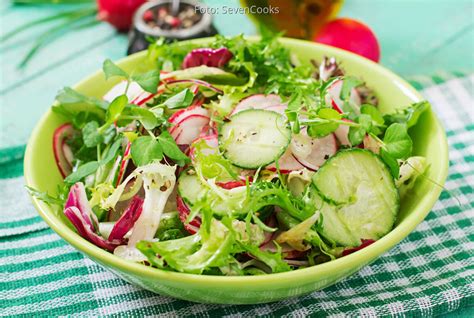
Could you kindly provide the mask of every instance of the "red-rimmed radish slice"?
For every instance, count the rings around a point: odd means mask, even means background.
[[[186,219],[188,218],[190,211],[189,207],[186,204],[182,198],[178,195],[176,199],[178,212],[179,213],[179,217],[184,226],[185,230],[189,232],[190,234],[194,234],[198,232],[201,225],[201,219],[198,217],[196,217],[188,223],[186,223]]]
[[[215,183],[220,187],[228,190],[243,186],[246,186],[246,181],[244,180],[232,180],[234,181],[220,182]]]
[[[210,119],[210,115],[208,110],[202,107],[198,106],[191,106],[187,108],[179,111],[169,118],[169,122],[176,124],[168,130],[172,136],[178,144],[190,145],[190,144],[199,137],[204,127],[209,124]]]
[[[128,142],[126,147],[124,153],[117,178],[116,186],[118,186],[122,181],[123,177],[128,165],[130,158],[130,152],[131,144],[132,143]]]
[[[197,105],[194,105],[178,111],[171,116],[168,120],[170,123],[177,124],[181,121],[186,117],[190,115],[201,115],[209,117],[209,111],[206,109]]]
[[[204,103],[206,99],[204,96],[200,96],[202,97],[195,97],[195,99],[192,104],[191,106],[202,106]]]
[[[213,135],[217,136],[217,126],[215,122],[210,122],[209,125],[204,126],[200,134],[200,137],[215,136]]]
[[[217,134],[213,134],[213,135],[202,136],[198,138],[194,141],[192,143],[190,146],[189,155],[192,159],[194,159],[195,147],[196,144],[204,139],[205,143],[210,147],[208,148],[203,149],[203,153],[207,155],[216,153],[218,149],[218,138]]]
[[[341,145],[346,146],[351,146],[351,144],[348,137],[349,131],[349,126],[345,125],[339,125],[339,126],[334,132],[334,134]],[[344,121],[351,122],[351,120],[347,119],[343,119]]]
[[[61,174],[64,178],[69,175],[72,171],[73,165],[72,166],[73,159],[73,155],[69,145],[66,144],[67,139],[71,138],[75,132],[75,130],[71,124],[66,123],[56,129],[53,135],[53,150],[56,163]]]
[[[326,160],[337,152],[337,143],[334,134],[330,134],[327,136],[320,138],[312,138],[307,135],[305,130],[301,130],[301,138],[298,139],[294,137],[291,142],[290,147],[295,158],[299,163],[308,169],[314,171],[318,170],[319,168]]]
[[[340,113],[343,113],[343,102],[340,98],[340,94],[342,89],[343,84],[343,80],[338,80],[332,84],[328,90],[328,94],[326,98],[326,102],[330,103],[334,109]],[[350,99],[356,107],[356,113],[358,114],[362,102],[359,94],[355,88],[353,88],[350,95]]]
[[[364,137],[363,144],[363,148],[371,151],[376,154],[379,154],[380,150],[380,145],[374,138],[369,135],[367,135]]]
[[[127,84],[127,81],[122,81],[110,89],[103,97],[104,100],[108,102],[112,102],[115,98],[125,93],[126,88]],[[127,96],[129,101],[132,101],[138,97],[142,94],[147,93],[135,82],[131,82],[128,88],[127,92]]]
[[[262,94],[254,94],[256,95],[251,95],[242,99],[235,107],[231,113],[231,115],[235,114],[241,111],[248,109],[265,109],[269,107],[278,106],[283,104],[283,103],[279,95],[273,94],[266,95]]]
[[[286,174],[296,170],[300,170],[304,168],[304,166],[299,163],[293,155],[290,149],[291,148],[288,148],[285,153],[281,156],[278,162],[278,166],[280,170],[281,173]],[[277,170],[276,165],[277,164],[273,163],[272,164],[266,167],[266,169],[271,171],[275,171]]]
[[[279,104],[281,105],[276,105],[265,108],[265,110],[272,111],[279,113],[286,116],[285,113],[286,108],[287,110],[287,105],[285,104]]]
[[[188,145],[190,144],[199,137],[203,127],[209,123],[210,118],[205,116],[195,114],[197,115],[191,115],[185,118],[178,124],[171,128],[170,132],[171,136],[175,139],[176,143],[182,145]]]

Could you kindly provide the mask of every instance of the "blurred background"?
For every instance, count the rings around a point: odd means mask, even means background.
[[[208,0],[200,2],[208,6],[205,12],[212,13],[211,26],[200,33],[192,34],[182,29],[183,38],[206,35],[217,32],[224,35],[256,35],[262,23],[268,29],[285,31],[288,36],[303,38],[345,48],[377,61],[407,79],[422,82],[427,76],[434,81],[438,78],[454,77],[472,73],[474,68],[474,5],[472,0],[290,0],[241,0]],[[164,33],[170,38],[177,34],[176,28],[191,30],[193,16],[179,16],[180,20],[173,19],[179,14],[163,13],[158,8],[143,11],[136,25],[131,24],[132,14],[145,0],[70,0],[5,0],[0,3],[1,38],[0,43],[0,98],[1,110],[0,143],[2,148],[24,145],[34,125],[50,105],[59,87],[72,85],[100,68],[104,59],[109,58],[116,60],[126,56],[131,47],[129,39],[136,44],[137,38]],[[252,6],[264,8],[279,8],[279,14],[254,15],[237,9]],[[129,36],[127,32],[128,27],[136,31]],[[148,24],[150,35],[145,32]]]

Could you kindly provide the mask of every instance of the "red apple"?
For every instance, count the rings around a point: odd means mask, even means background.
[[[135,12],[146,0],[97,0],[98,10],[98,19],[109,23],[115,27],[119,32],[124,32],[128,31],[132,24],[133,16]]]
[[[378,62],[380,58],[380,47],[377,39],[373,31],[366,25],[359,21],[348,18],[339,18],[327,23],[316,36],[314,40],[316,42],[325,44],[340,48],[354,53],[363,56],[376,62]]]

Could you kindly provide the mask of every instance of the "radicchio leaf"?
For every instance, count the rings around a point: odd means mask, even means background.
[[[143,199],[138,196],[134,196],[129,205],[117,222],[115,224],[109,236],[109,241],[122,241],[124,237],[133,227],[136,221],[139,217],[141,215],[143,203]]]
[[[102,237],[96,233],[94,228],[90,226],[90,219],[84,218],[84,214],[76,207],[72,206],[65,209],[64,213],[66,216],[76,228],[80,235],[92,243],[96,245],[109,251],[113,251],[118,244],[110,242]]]
[[[65,207],[64,212],[65,216],[70,220],[81,236],[96,245],[111,252],[118,246],[124,243],[124,236],[134,225],[141,213],[142,209],[143,201],[140,197],[136,196],[131,200],[130,204],[121,217],[114,226],[108,239],[106,239],[96,232],[98,222],[90,206],[83,183],[79,182],[71,187]]]
[[[221,67],[225,65],[234,55],[225,47],[217,49],[205,48],[199,48],[193,50],[185,56],[182,67],[184,69],[204,65],[211,67]]]

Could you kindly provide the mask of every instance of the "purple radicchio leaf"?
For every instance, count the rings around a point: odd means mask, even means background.
[[[233,55],[227,48],[223,47],[218,49],[205,48],[201,48],[195,49],[190,52],[185,56],[182,67],[183,69],[205,65],[211,67],[221,67],[225,65],[233,56]]]
[[[140,216],[142,211],[143,199],[138,196],[134,196],[127,208],[119,219],[115,224],[109,236],[109,241],[122,241],[124,237],[133,227],[135,223]]]
[[[123,214],[115,224],[107,240],[97,232],[98,224],[97,219],[90,206],[83,183],[79,182],[71,187],[65,207],[64,212],[65,216],[69,219],[81,236],[96,245],[111,252],[118,246],[126,243],[124,237],[134,226],[137,220],[142,213],[143,199],[138,196],[133,197]]]

